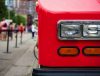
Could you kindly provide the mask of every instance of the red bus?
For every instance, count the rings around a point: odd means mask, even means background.
[[[38,4],[37,4],[36,8],[38,15],[38,27],[39,33],[38,40],[39,46],[38,44],[39,50],[39,62],[40,68],[36,69],[33,70],[33,76],[55,76],[53,75],[62,76],[100,76],[100,0],[38,0]]]

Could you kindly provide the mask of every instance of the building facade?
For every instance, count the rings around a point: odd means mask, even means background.
[[[28,14],[31,14],[32,15],[36,14],[35,8],[35,4],[36,0],[6,0],[5,3],[8,8],[8,9],[13,10],[14,10],[19,14],[26,14],[24,15]]]
[[[19,8],[19,6],[20,0],[5,0],[5,5],[6,5],[8,9],[13,10],[15,8]]]

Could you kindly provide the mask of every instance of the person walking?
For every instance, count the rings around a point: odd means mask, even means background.
[[[24,31],[25,28],[24,27],[23,23],[20,23],[19,27],[18,27],[20,34],[21,32],[21,38]]]
[[[8,28],[6,21],[4,17],[1,22],[2,28],[2,30],[7,30],[7,26]],[[2,40],[6,40],[7,36],[7,32],[6,31],[2,31],[1,35],[2,33]]]
[[[11,39],[12,41],[13,39],[13,28],[14,30],[13,23],[11,21],[8,27],[9,31],[10,29],[9,36]]]
[[[2,31],[2,25],[0,23],[0,40],[2,40],[2,33],[1,35]]]
[[[35,32],[35,26],[33,24],[31,28],[32,32],[32,40],[34,38]]]
[[[20,42],[22,45],[22,40],[24,29],[25,29],[23,23],[20,23],[19,27],[18,28],[21,35],[20,38]]]

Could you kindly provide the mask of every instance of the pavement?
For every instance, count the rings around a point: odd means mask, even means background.
[[[38,63],[35,57],[34,58],[33,49],[35,45],[37,40],[37,36],[36,35],[34,39],[31,38],[31,34],[27,33],[24,33],[23,36],[23,42],[24,43],[20,44],[20,34],[18,37],[18,48],[15,48],[15,37],[14,40],[10,41],[9,49],[9,53],[6,53],[6,46],[7,42],[5,41],[0,41],[0,76],[31,76],[32,72],[33,67],[34,68],[38,68]],[[37,53],[37,48],[36,51]]]

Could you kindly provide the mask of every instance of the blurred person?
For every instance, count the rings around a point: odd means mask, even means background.
[[[7,24],[5,20],[5,18],[3,18],[1,22],[2,28],[2,30],[7,30]],[[5,31],[4,31],[0,34],[2,34],[2,40],[6,40],[7,36],[7,32]]]
[[[2,33],[1,35],[2,31],[2,25],[0,23],[0,41],[2,38]]]
[[[8,27],[9,31],[10,29],[9,36],[11,39],[12,41],[13,39],[13,28],[14,30],[13,23],[11,21]]]
[[[33,24],[31,28],[32,32],[32,40],[34,37],[35,33],[36,29],[35,31],[35,26]]]
[[[27,26],[27,30],[30,34],[32,31],[32,29],[31,31],[32,27],[33,26],[29,25]]]
[[[20,25],[18,27],[20,34],[21,32],[21,38],[24,31],[25,28],[24,27],[23,23],[20,23]]]

